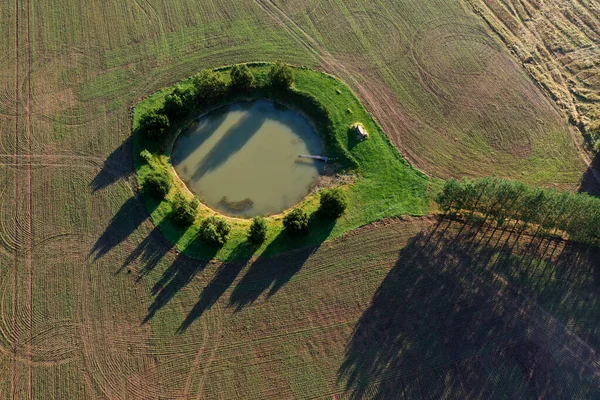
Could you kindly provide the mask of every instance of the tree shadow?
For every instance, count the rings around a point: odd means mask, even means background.
[[[126,178],[133,173],[133,164],[132,160],[133,144],[133,135],[130,135],[123,143],[112,152],[104,162],[102,168],[90,183],[90,187],[94,193],[95,192],[103,189],[113,184],[119,180]]]
[[[600,196],[600,158],[598,154],[595,154],[591,163],[583,174],[578,191],[580,192],[587,193],[593,196]]]
[[[491,238],[487,236],[489,229],[482,225],[476,227],[470,225],[443,229],[438,225],[432,232],[416,234],[399,254],[398,259],[375,293],[369,306],[357,323],[347,346],[344,360],[338,371],[338,381],[345,384],[351,399],[373,398],[394,399],[413,394],[422,398],[529,398],[568,398],[573,387],[581,388],[582,393],[598,393],[589,374],[583,371],[578,361],[555,358],[540,336],[539,326],[520,312],[527,304],[519,297],[510,298],[500,295],[505,289],[504,281],[490,271],[507,262],[516,263],[515,267],[521,269],[527,265],[529,259],[515,256],[525,247],[520,240],[507,241],[503,232]]]
[[[267,247],[262,253],[267,255],[259,257],[252,265],[234,289],[229,300],[229,305],[235,307],[237,312],[256,301],[262,293],[267,292],[267,299],[277,293],[302,267],[308,258],[318,250],[324,239],[320,240],[318,244],[273,257],[267,256],[285,246],[289,246],[292,241],[300,242],[311,239],[308,236],[304,238],[300,237],[292,238],[283,230]],[[311,217],[310,229],[317,231],[318,238],[327,238],[335,225],[335,221],[319,221],[314,213]]]
[[[193,322],[199,318],[215,304],[233,283],[241,271],[248,263],[252,254],[252,250],[256,248],[247,242],[238,245],[229,258],[236,259],[238,254],[244,255],[244,259],[232,262],[226,262],[221,265],[210,282],[203,290],[198,301],[194,306],[180,326],[177,330],[177,333],[183,333]]]
[[[259,114],[254,114],[250,113],[243,116],[237,123],[230,127],[218,142],[198,164],[192,176],[192,180],[197,180],[205,174],[210,171],[217,168],[229,159],[233,155],[239,151],[259,130],[265,122],[267,118]]]
[[[174,248],[174,245],[165,238],[162,232],[164,228],[165,224],[169,223],[167,218],[164,218],[159,224],[155,226],[148,236],[142,240],[134,250],[125,260],[115,274],[118,274],[136,260],[142,264],[141,270],[137,271],[136,282],[138,282],[154,270],[166,254]],[[174,230],[181,235],[179,237],[171,236],[175,243],[185,232],[182,230]]]
[[[181,123],[182,135],[174,140],[185,138],[187,133],[192,133],[192,130],[202,130],[202,135],[193,135],[193,140],[180,142],[181,144],[177,145],[177,152],[173,151],[172,158],[173,163],[176,164],[184,160],[197,149],[202,146],[204,142],[208,139],[215,133],[225,120],[230,110],[230,106],[224,106],[216,110],[210,112],[210,119],[202,116],[196,117],[190,120],[189,119]]]
[[[145,324],[181,290],[190,283],[192,279],[210,263],[210,260],[197,260],[189,258],[180,253],[169,267],[165,270],[160,278],[154,285],[151,292],[155,298],[148,308],[147,314],[141,324]],[[215,248],[213,258],[219,249]]]
[[[136,195],[127,199],[112,219],[106,229],[98,239],[90,251],[89,256],[93,256],[94,260],[98,260],[129,237],[140,225],[143,221],[147,219],[147,212]]]

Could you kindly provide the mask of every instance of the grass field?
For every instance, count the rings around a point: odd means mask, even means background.
[[[548,91],[559,106],[567,112],[574,124],[579,125],[582,130],[596,140],[600,134],[600,83],[598,66],[600,31],[600,7],[596,1],[571,1],[556,0],[543,3],[535,1],[487,1],[471,0],[472,6],[509,46],[530,74]]]
[[[439,397],[443,392],[460,397],[533,397],[598,397],[593,348],[599,350],[596,252],[559,243],[518,240],[508,232],[478,232],[477,228],[428,219],[381,222],[317,246],[280,256],[230,263],[190,260],[173,250],[150,220],[134,189],[131,131],[132,107],[143,98],[204,68],[248,61],[281,59],[332,73],[348,84],[405,157],[419,168],[435,177],[494,174],[519,178],[529,183],[576,188],[585,167],[565,118],[521,68],[487,24],[462,1],[343,1],[337,0],[237,1],[142,0],[99,2],[77,0],[3,2],[0,14],[0,183],[0,372],[0,398],[29,399],[360,398],[384,393],[393,399],[401,390],[407,398]]]

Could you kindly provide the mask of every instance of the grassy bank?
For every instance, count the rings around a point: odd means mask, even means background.
[[[282,215],[268,217],[269,231],[267,239],[262,246],[255,248],[247,243],[246,236],[251,220],[227,218],[233,228],[229,239],[223,247],[217,250],[205,244],[196,238],[200,221],[215,212],[201,205],[199,216],[191,227],[183,229],[172,223],[168,217],[171,210],[169,200],[179,188],[185,190],[184,185],[179,179],[175,179],[176,186],[163,201],[159,202],[142,195],[152,219],[167,239],[186,255],[198,258],[238,259],[261,255],[271,255],[291,249],[316,244],[382,218],[403,215],[422,215],[427,213],[430,207],[429,178],[408,164],[348,87],[334,77],[309,69],[295,68],[295,83],[291,93],[283,94],[264,87],[270,66],[265,64],[255,64],[251,68],[260,89],[255,90],[250,97],[281,100],[308,115],[314,123],[325,144],[328,154],[338,157],[341,173],[352,175],[355,179],[344,188],[347,192],[350,204],[345,214],[335,222],[322,221],[314,215],[319,203],[318,193],[311,193],[299,205],[311,215],[310,232],[305,237],[290,239],[282,230]],[[149,164],[138,155],[144,149],[151,146],[137,129],[140,117],[149,110],[161,107],[165,97],[174,88],[167,88],[143,100],[135,109],[133,118],[135,165],[139,181],[143,182],[145,176],[153,169],[164,169],[176,176],[169,160],[169,150],[154,155]],[[370,134],[370,139],[359,142],[349,127],[356,122],[362,123]],[[222,100],[223,104],[238,100],[240,96],[230,95]],[[226,80],[229,76],[228,67],[218,70]],[[182,87],[191,85],[191,79],[178,84]],[[172,128],[181,128],[186,122]]]

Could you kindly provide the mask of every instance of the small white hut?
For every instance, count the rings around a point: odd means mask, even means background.
[[[368,132],[362,124],[357,122],[351,126],[356,131],[357,137],[359,140],[367,139],[369,136]]]

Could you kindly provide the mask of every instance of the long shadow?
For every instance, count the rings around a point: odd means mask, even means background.
[[[240,272],[247,264],[252,252],[250,250],[251,245],[246,242],[239,245],[233,252],[231,258],[235,258],[235,254],[242,254],[246,255],[245,259],[232,262],[223,263],[217,271],[213,278],[203,290],[198,301],[194,306],[180,326],[177,330],[177,333],[183,333],[193,322],[199,318],[215,304],[233,283]]]
[[[598,154],[596,154],[593,159],[591,164],[585,171],[580,184],[578,191],[581,192],[587,193],[594,196],[600,196],[600,158]]]
[[[526,246],[516,243],[497,246],[502,237],[489,240],[482,238],[474,246],[465,239],[482,231],[450,229],[443,231],[437,227],[432,234],[422,233],[415,236],[399,254],[398,259],[375,293],[369,306],[357,323],[346,349],[345,358],[338,371],[338,380],[345,385],[352,399],[374,398],[393,399],[415,396],[427,398],[569,398],[574,388],[595,398],[600,394],[590,376],[585,374],[576,362],[553,358],[545,344],[532,334],[533,326],[529,320],[520,316],[521,301],[508,302],[498,295],[504,285],[487,269],[491,261],[490,252],[508,259],[504,254],[517,252],[514,246]],[[518,262],[518,257],[512,257],[510,262]]]
[[[103,256],[130,236],[140,225],[147,217],[147,213],[139,199],[136,196],[128,198],[112,219],[106,229],[98,239],[91,250],[89,255],[93,257],[95,261]]]
[[[167,219],[163,219],[159,225],[155,225],[153,229],[148,236],[141,241],[125,260],[115,274],[122,272],[126,268],[135,261],[142,263],[142,268],[137,272],[136,281],[139,281],[149,274],[160,262],[167,253],[174,248],[172,243],[165,239],[161,230]]]
[[[110,154],[104,162],[102,168],[90,183],[90,187],[94,193],[95,192],[103,189],[113,184],[119,180],[124,179],[133,173],[132,150],[133,152],[133,136],[131,135],[118,147]]]
[[[197,180],[206,173],[218,167],[228,160],[231,156],[240,150],[252,137],[259,130],[266,120],[266,118],[259,115],[251,114],[247,114],[235,124],[229,128],[219,141],[199,163],[192,176],[192,180]]]
[[[155,297],[153,301],[148,308],[147,316],[143,319],[142,324],[146,323],[181,290],[190,283],[193,278],[209,264],[210,260],[198,260],[190,259],[180,253],[171,265],[164,271],[162,275],[152,288],[152,293]],[[214,255],[218,251],[215,248]]]
[[[175,163],[186,158],[198,148],[215,133],[225,120],[230,110],[231,106],[226,106],[210,112],[210,119],[203,117],[185,121],[181,123],[183,129],[182,136],[179,140],[183,139],[189,131],[201,129],[202,133],[201,135],[195,135],[187,141],[183,141],[182,145],[178,145],[176,153],[173,154],[173,162]]]
[[[274,296],[302,267],[308,258],[318,250],[322,243],[322,241],[316,245],[290,252],[283,255],[272,257],[259,257],[250,267],[248,271],[235,287],[229,300],[229,305],[234,307],[238,311],[251,304],[258,299],[261,294],[267,291],[267,297]],[[273,249],[277,249],[291,241],[300,241],[304,238],[290,238],[285,232],[281,232],[266,248],[263,254],[273,254]],[[321,222],[318,231],[321,238],[326,238],[336,224],[332,221]],[[314,213],[311,219],[311,229],[316,228],[318,218]]]

